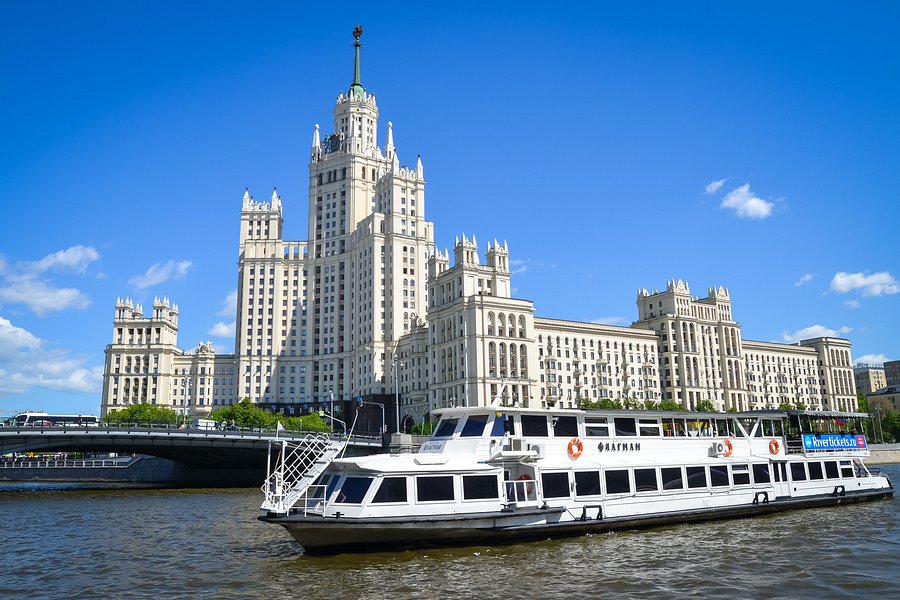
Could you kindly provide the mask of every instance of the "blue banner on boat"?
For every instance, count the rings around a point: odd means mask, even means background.
[[[803,443],[805,451],[811,451],[867,449],[867,442],[865,436],[860,434],[803,434]]]

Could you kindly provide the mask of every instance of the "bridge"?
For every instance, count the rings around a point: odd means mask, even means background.
[[[92,426],[0,427],[0,455],[30,452],[70,452],[130,454],[152,456],[176,463],[173,476],[186,482],[199,481],[226,483],[261,483],[265,476],[269,444],[275,439],[302,442],[310,432],[298,432],[243,428],[223,430],[134,425],[136,426]],[[346,436],[331,434],[332,439],[348,441],[347,455],[361,455],[383,452],[381,435],[356,435]]]

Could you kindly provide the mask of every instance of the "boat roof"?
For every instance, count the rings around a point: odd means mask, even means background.
[[[469,414],[511,413],[552,415],[617,416],[643,418],[673,418],[710,419],[737,418],[784,418],[790,415],[799,415],[824,418],[869,418],[868,413],[840,411],[784,410],[758,410],[738,412],[708,412],[618,409],[575,409],[553,408],[528,408],[524,407],[491,405],[487,406],[457,407],[436,409],[433,413],[437,416],[457,417]]]

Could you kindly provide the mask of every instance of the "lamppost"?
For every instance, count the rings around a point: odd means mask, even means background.
[[[399,389],[399,373],[400,357],[395,354],[392,360],[393,368],[394,366],[395,384],[395,395],[396,417],[396,432],[400,434],[400,412]]]
[[[376,403],[363,401],[359,395],[357,402],[359,406],[368,405],[372,405],[376,406],[380,408],[382,413],[382,419],[381,432],[382,434],[386,433],[386,425],[385,408],[383,404]]]

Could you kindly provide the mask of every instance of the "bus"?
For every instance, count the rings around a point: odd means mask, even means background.
[[[99,425],[99,417],[91,415],[63,415],[49,414],[45,412],[22,412],[6,420],[4,425],[8,427],[53,427],[57,426],[64,427],[94,427]]]

